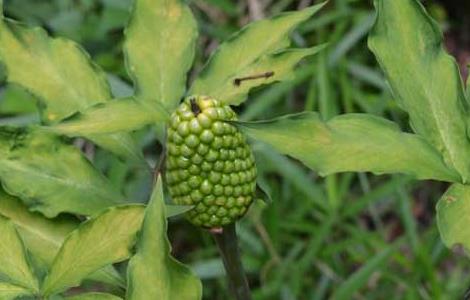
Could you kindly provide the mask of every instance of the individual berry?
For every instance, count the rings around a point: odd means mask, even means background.
[[[166,177],[171,197],[176,204],[195,206],[186,215],[190,222],[198,226],[209,228],[221,227],[234,222],[243,216],[252,202],[256,186],[256,169],[252,152],[244,137],[233,124],[227,121],[236,120],[236,115],[232,109],[216,100],[208,97],[197,96],[187,98],[172,115],[168,125],[167,138],[167,146]]]

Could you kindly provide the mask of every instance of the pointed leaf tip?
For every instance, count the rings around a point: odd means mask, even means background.
[[[317,113],[308,112],[298,114],[285,116],[274,120],[258,122],[233,122],[242,132],[255,139],[269,144],[280,152],[291,156],[299,160],[312,169],[324,175],[340,172],[357,171],[373,172],[378,174],[391,173],[403,173],[412,175],[420,179],[433,179],[452,182],[459,182],[459,175],[444,164],[441,154],[420,136],[401,132],[394,123],[384,119],[370,115],[362,114],[349,114],[338,116],[325,123]]]
[[[429,143],[441,152],[447,165],[459,173],[463,182],[468,182],[470,178],[470,141],[467,135],[467,114],[465,107],[466,98],[458,66],[454,58],[448,54],[443,46],[443,36],[438,24],[430,17],[421,3],[416,0],[375,0],[375,5],[377,12],[376,21],[369,35],[368,44],[375,56],[386,76],[396,100],[402,109],[408,113],[414,131],[425,138]]]
[[[125,38],[124,49],[127,69],[134,82],[138,101],[151,107],[158,103],[170,110],[174,109],[185,92],[187,73],[192,65],[195,54],[197,35],[198,37],[197,23],[188,5],[181,1],[161,1],[135,0],[130,21],[125,31]],[[171,37],[171,41],[167,40]]]
[[[33,292],[37,292],[39,289],[39,285],[28,260],[27,251],[14,223],[11,220],[0,215],[0,236],[2,237],[0,241],[0,275],[12,283],[26,288]]]
[[[142,229],[137,246],[137,253],[130,259],[128,270],[128,286],[126,299],[133,300],[160,299],[176,300],[183,299],[192,299],[197,300],[202,298],[202,286],[200,281],[192,272],[189,268],[174,259],[171,255],[171,247],[167,237],[167,221],[164,215],[165,210],[163,192],[162,181],[159,175],[149,203],[145,211],[145,215]]]
[[[96,271],[108,265],[122,261],[130,257],[132,248],[135,242],[137,233],[141,227],[144,207],[141,205],[125,205],[109,208],[98,216],[83,223],[69,235],[62,245],[61,249],[55,258],[49,273],[43,283],[43,291],[44,295],[51,295],[65,290],[68,288],[79,285],[83,279],[91,273]],[[71,264],[75,267],[70,268]]]
[[[322,8],[326,3],[322,3],[299,11],[286,12],[270,18],[253,22],[244,27],[229,38],[216,49],[190,89],[190,94],[206,95],[221,99],[228,104],[237,105],[246,100],[249,91],[254,87],[279,81],[289,80],[293,75],[293,68],[302,58],[308,56],[313,49],[321,50],[315,47],[308,49],[288,49],[291,43],[289,36],[294,29],[307,20]],[[256,77],[257,80],[245,81],[243,85],[234,84],[239,78]],[[260,45],[260,37],[269,36]],[[272,74],[269,76],[260,76],[260,74]]]

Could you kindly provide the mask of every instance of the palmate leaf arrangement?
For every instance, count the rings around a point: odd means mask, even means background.
[[[0,127],[0,178],[3,189],[0,194],[0,299],[14,299],[18,297],[51,297],[73,299],[119,299],[125,294],[126,299],[201,299],[201,283],[188,268],[172,258],[166,232],[166,217],[191,209],[186,215],[193,224],[214,229],[229,225],[242,216],[253,199],[256,171],[245,136],[267,143],[282,153],[297,159],[322,175],[350,171],[409,174],[419,179],[431,179],[453,183],[437,205],[439,229],[446,246],[461,244],[470,249],[470,188],[470,139],[467,133],[470,93],[466,93],[455,60],[446,54],[438,26],[427,14],[418,0],[376,0],[377,20],[369,39],[369,45],[385,73],[396,100],[409,115],[414,134],[403,132],[390,121],[368,114],[347,114],[324,121],[316,112],[305,112],[268,121],[239,122],[228,105],[239,105],[247,99],[250,90],[258,86],[291,79],[295,66],[303,59],[320,51],[324,46],[302,49],[290,48],[289,34],[300,24],[319,11],[323,4],[252,23],[233,36],[216,50],[203,70],[186,91],[186,75],[193,61],[198,30],[190,9],[180,0],[135,0],[124,46],[128,70],[135,84],[135,97],[114,100],[103,72],[80,47],[66,39],[49,37],[43,29],[27,27],[4,17],[0,25],[0,58],[7,72],[9,82],[21,86],[37,98],[41,109],[42,127]],[[168,158],[166,176],[158,176],[149,205],[132,204],[74,147],[63,137],[83,137],[124,159],[143,163],[143,156],[129,133],[144,126],[168,124]],[[76,296],[65,296],[68,289],[79,285],[85,280],[93,280],[117,288],[116,295],[101,293],[87,293]],[[164,206],[163,178],[174,201],[187,206]],[[130,259],[126,280],[111,265]],[[87,220],[81,223],[75,216],[86,216]]]

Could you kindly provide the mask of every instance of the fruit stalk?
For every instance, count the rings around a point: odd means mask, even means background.
[[[235,226],[235,222],[229,225],[222,228],[224,229],[219,232],[214,231],[213,235],[219,249],[229,281],[230,287],[234,295],[236,300],[251,300],[251,293],[241,260],[240,252],[238,247],[238,243]]]

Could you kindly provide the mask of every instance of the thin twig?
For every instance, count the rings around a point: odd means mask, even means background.
[[[251,294],[245,272],[244,272],[237,240],[235,224],[232,224],[225,227],[220,231],[211,231],[218,246],[226,271],[229,281],[230,287],[234,295],[236,300],[251,300]]]

